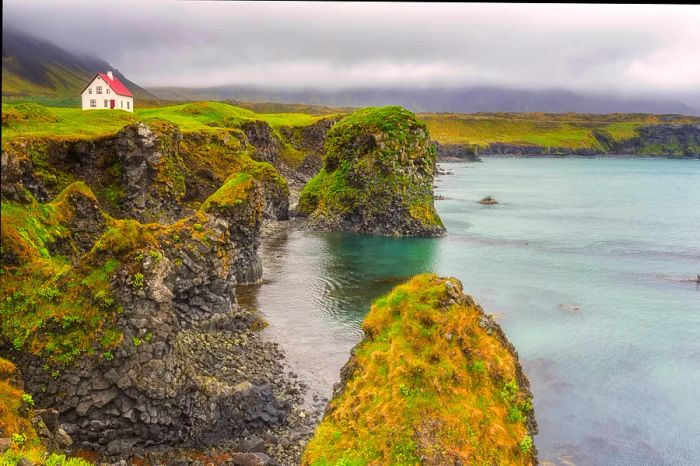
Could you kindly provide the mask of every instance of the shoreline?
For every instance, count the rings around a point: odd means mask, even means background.
[[[617,159],[626,160],[630,159],[639,160],[678,160],[699,161],[700,158],[694,157],[683,157],[664,155],[651,156],[647,155],[615,154],[577,155],[573,154],[553,155],[539,154],[535,155],[525,154],[480,154],[478,160],[471,160],[466,157],[444,157],[438,159],[438,163],[477,163],[482,162],[487,159]]]

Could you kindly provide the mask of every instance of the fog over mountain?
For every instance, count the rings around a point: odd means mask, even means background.
[[[593,112],[626,111],[696,113],[700,103],[700,6],[686,5],[441,4],[429,3],[237,2],[110,1],[69,0],[58,3],[47,0],[9,0],[3,3],[4,23],[43,38],[71,52],[96,56],[115,65],[133,81],[162,95],[196,98],[206,95],[253,100],[269,99],[347,106],[399,103],[419,111],[570,111]]]

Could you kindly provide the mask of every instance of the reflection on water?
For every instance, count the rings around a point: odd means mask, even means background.
[[[269,330],[271,338],[282,343],[293,368],[302,376],[323,396],[329,396],[340,367],[346,362],[351,348],[362,338],[360,324],[372,301],[410,276],[434,269],[435,239],[405,239],[378,237],[372,238],[359,235],[334,233],[318,234],[303,232],[293,232],[263,241],[261,248],[264,270],[264,284],[239,287],[237,293],[239,304],[260,309],[271,323]]]
[[[270,337],[281,342],[295,370],[327,397],[352,346],[363,336],[359,325],[371,302],[408,276],[427,271],[457,277],[487,312],[495,313],[509,338],[515,345],[531,382],[540,433],[535,440],[543,463],[587,465],[700,465],[700,345],[700,291],[693,280],[700,271],[700,208],[700,163],[665,160],[533,160],[501,159],[470,166],[453,165],[454,175],[440,178],[438,192],[447,198],[436,205],[450,234],[440,239],[402,239],[343,234],[294,233],[262,243],[265,284],[238,289],[240,303],[258,307],[268,318]],[[476,201],[489,193],[503,203],[493,207],[480,206]]]

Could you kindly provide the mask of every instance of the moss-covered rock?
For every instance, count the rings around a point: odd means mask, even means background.
[[[451,464],[532,465],[538,463],[532,439],[536,429],[529,384],[521,369],[516,352],[499,327],[469,296],[463,294],[461,283],[455,279],[426,274],[416,277],[375,301],[363,324],[365,339],[353,349],[353,355],[341,372],[341,382],[337,384],[323,420],[306,448],[303,465],[346,465],[410,464],[443,465]]]
[[[265,206],[265,200],[261,183],[248,173],[240,173],[229,178],[222,187],[203,202],[200,211],[222,219],[227,222],[232,240],[239,246],[233,266],[238,284],[256,283],[262,277],[262,264],[257,254],[257,250],[260,242],[260,234]]]
[[[435,151],[425,126],[414,114],[400,107],[364,108],[336,123],[328,133],[325,145],[326,152],[322,170],[305,186],[297,208],[323,226],[338,229],[383,235],[432,236],[444,234],[444,227],[434,208],[432,184],[436,165]]]
[[[12,362],[0,356],[0,465],[12,465],[19,464],[22,460],[37,464],[75,466],[89,466],[89,463],[78,458],[67,458],[63,455],[55,452],[71,446],[72,440],[68,434],[58,426],[58,411],[49,409],[35,409],[36,404],[33,397],[24,391],[24,384],[20,373]]]

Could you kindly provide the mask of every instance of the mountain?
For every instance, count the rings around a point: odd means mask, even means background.
[[[678,100],[671,99],[625,98],[611,96],[578,94],[571,91],[558,89],[538,90],[523,90],[493,87],[433,88],[369,88],[332,91],[269,89],[231,85],[205,88],[150,88],[151,92],[165,99],[188,100],[220,100],[231,99],[250,102],[281,102],[330,106],[334,108],[398,105],[404,106],[415,112],[448,112],[453,113],[506,112],[587,113],[603,114],[608,113],[652,113],[698,115],[698,110]]]
[[[89,80],[98,72],[110,70],[127,86],[137,99],[155,99],[156,97],[128,79],[111,65],[103,60],[96,58],[80,56],[69,52],[49,42],[10,28],[3,28],[2,39],[2,96],[7,97],[47,97],[52,98],[73,97],[78,98],[80,93]]]

